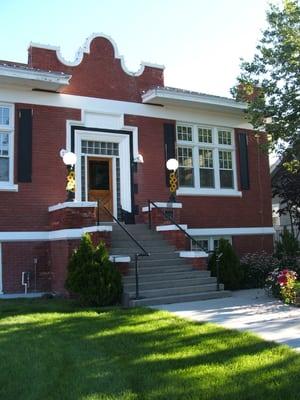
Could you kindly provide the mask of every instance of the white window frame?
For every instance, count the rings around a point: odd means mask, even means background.
[[[178,121],[176,127],[176,148],[181,147],[188,147],[192,148],[193,156],[194,182],[194,187],[179,187],[177,191],[177,195],[196,195],[219,196],[235,196],[242,197],[242,192],[237,190],[237,176],[236,153],[234,129],[220,126],[212,126],[201,124],[193,124]],[[214,180],[215,188],[201,188],[200,183],[200,172],[199,153],[199,149],[211,149],[213,152]],[[220,188],[219,150],[230,151],[232,155],[233,181],[233,188]],[[192,127],[192,141],[187,141],[177,140],[177,125]],[[212,129],[212,143],[203,143],[198,141],[198,128],[208,129]],[[218,130],[231,132],[232,141],[231,145],[219,144],[218,141]]]
[[[232,246],[232,236],[228,236],[224,235],[226,236],[193,236],[193,239],[198,240],[207,240],[208,242],[208,251],[214,251],[214,240],[218,240],[223,239],[227,240]],[[200,250],[195,248],[193,244],[191,240],[191,250],[198,251]]]
[[[9,125],[0,125],[0,133],[7,133],[9,138],[8,145],[9,150],[8,154],[9,162],[9,181],[0,181],[0,191],[18,191],[18,185],[14,185],[14,136],[15,130],[14,132],[15,127],[14,122],[15,109],[14,104],[0,102],[0,107],[5,107],[9,108]]]

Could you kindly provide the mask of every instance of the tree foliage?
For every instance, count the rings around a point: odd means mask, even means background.
[[[242,272],[240,267],[240,263],[239,259],[235,253],[231,244],[226,240],[221,238],[219,242],[219,246],[217,250],[212,255],[209,260],[208,268],[212,271],[212,276],[217,276],[217,255],[221,254],[219,265],[219,274],[220,282],[224,284],[225,289],[234,290],[239,289],[241,284],[242,278]]]
[[[256,54],[251,62],[242,60],[241,70],[237,85],[232,89],[232,93],[237,100],[247,101],[247,116],[250,123],[257,129],[265,131],[270,137],[270,145],[273,150],[279,144],[281,139],[296,153],[295,144],[299,143],[300,128],[299,124],[300,116],[300,3],[296,0],[284,0],[282,7],[271,5],[267,13],[268,26],[256,48]],[[293,167],[300,168],[299,157]]]

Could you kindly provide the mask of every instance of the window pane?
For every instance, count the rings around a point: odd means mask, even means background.
[[[200,168],[200,187],[203,188],[213,188],[215,187],[214,182],[214,170],[212,169],[204,169]]]
[[[208,239],[197,239],[197,237],[195,237],[197,244],[193,242],[192,241],[191,248],[194,251],[208,251]]]
[[[188,126],[178,125],[176,129],[177,129],[177,140],[186,141],[192,141],[192,127]]]
[[[0,125],[3,125],[8,126],[9,124],[9,108],[7,107],[0,107]]]
[[[8,158],[0,157],[0,180],[1,182],[5,181],[9,181],[9,160]]]
[[[199,149],[199,159],[200,167],[203,168],[213,168],[213,151],[211,150],[203,149]]]
[[[177,151],[177,155],[179,166],[186,167],[193,167],[192,148],[186,147],[178,147]]]
[[[232,188],[234,187],[233,182],[233,171],[231,170],[220,170],[220,187],[223,188]]]
[[[179,186],[182,187],[194,187],[194,183],[193,168],[188,168],[180,167],[178,168],[178,172]]]
[[[198,128],[198,141],[202,143],[212,143],[212,131],[211,129],[203,128]]]
[[[218,130],[218,142],[219,144],[230,145],[232,144],[232,133],[230,131]]]
[[[8,156],[9,152],[9,135],[6,133],[0,133],[0,156]]]
[[[220,169],[232,169],[232,153],[228,151],[219,151],[219,165]]]

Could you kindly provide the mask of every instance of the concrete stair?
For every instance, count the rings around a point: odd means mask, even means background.
[[[114,223],[112,234],[112,246],[110,251],[110,255],[130,256],[132,260],[129,267],[129,274],[123,277],[124,297],[124,302],[131,306],[141,306],[176,303],[226,297],[231,296],[231,292],[225,291],[223,285],[220,285],[220,291],[217,291],[216,277],[211,277],[209,271],[201,271],[193,269],[192,265],[185,259],[180,258],[176,248],[163,239],[161,234],[156,232],[150,231],[145,224],[127,225],[125,227],[139,242],[150,254],[150,257],[140,257],[138,269],[139,273],[139,298],[135,300],[135,274],[134,255],[141,251],[118,225]]]

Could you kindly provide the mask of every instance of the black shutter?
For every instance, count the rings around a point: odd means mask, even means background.
[[[168,159],[172,158],[176,158],[175,151],[175,125],[172,123],[165,123],[164,126],[164,139],[165,159],[165,163]],[[169,177],[170,171],[166,170],[166,183],[168,187],[169,185]]]
[[[22,109],[18,112],[19,114],[19,121],[18,128],[19,126],[18,137],[18,182],[32,182],[32,109]]]
[[[245,133],[239,133],[238,138],[239,136],[239,145],[240,167],[240,185],[242,190],[249,190],[250,188],[249,172],[248,159],[248,149],[247,134]]]

